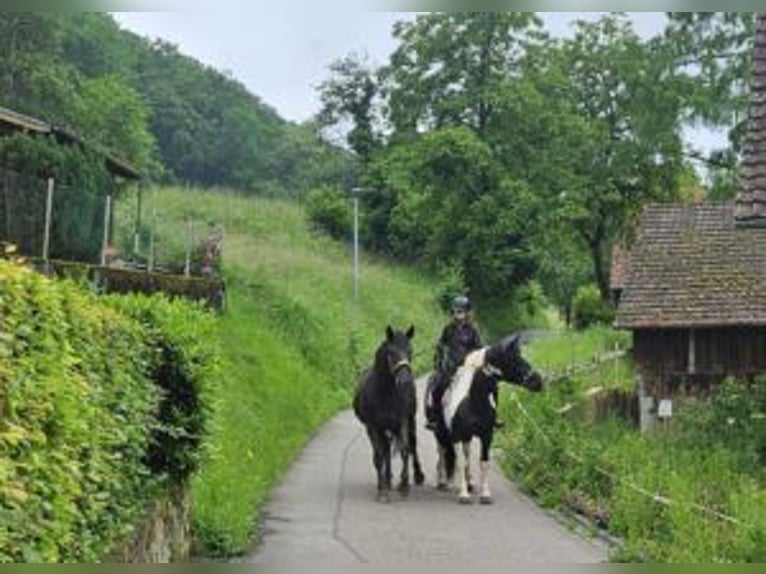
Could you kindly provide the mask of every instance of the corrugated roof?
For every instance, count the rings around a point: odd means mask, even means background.
[[[630,329],[738,325],[766,325],[766,228],[737,226],[735,222],[733,202],[686,205],[650,205],[645,208],[636,240],[630,253],[629,266],[615,323],[616,327]]]

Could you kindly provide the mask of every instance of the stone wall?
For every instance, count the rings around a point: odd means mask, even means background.
[[[145,519],[136,529],[132,537],[113,557],[112,562],[121,563],[176,563],[188,561],[191,545],[190,512],[190,499],[188,490],[183,490],[156,501],[149,505]]]

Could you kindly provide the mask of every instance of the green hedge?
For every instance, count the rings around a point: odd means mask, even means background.
[[[110,303],[125,314],[137,320],[143,327],[151,352],[148,372],[155,383],[161,390],[161,399],[157,415],[159,420],[155,427],[147,457],[147,463],[154,474],[166,477],[174,483],[184,483],[198,467],[203,453],[202,442],[207,430],[218,392],[217,387],[221,376],[219,341],[216,322],[212,314],[203,310],[201,304],[193,304],[160,296],[130,295],[109,298]]]
[[[196,466],[198,440],[206,418],[199,397],[204,381],[215,373],[212,351],[198,342],[212,321],[186,304],[136,298],[104,304],[71,283],[53,281],[24,268],[0,260],[0,562],[98,562],[126,538],[142,514],[147,502],[175,479],[183,478]],[[156,385],[152,377],[163,378],[163,387]],[[124,310],[140,320],[127,318]]]

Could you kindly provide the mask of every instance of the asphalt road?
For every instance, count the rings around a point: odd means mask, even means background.
[[[261,540],[252,554],[240,561],[251,563],[376,563],[395,562],[508,563],[595,563],[607,560],[607,548],[598,541],[588,540],[569,530],[564,524],[539,508],[493,467],[490,481],[494,498],[494,505],[458,505],[455,493],[438,491],[435,487],[435,442],[419,421],[419,447],[427,478],[425,486],[414,487],[406,500],[395,492],[391,504],[375,502],[376,484],[369,443],[363,428],[349,410],[329,421],[303,451],[265,508]],[[473,475],[478,476],[478,463]]]

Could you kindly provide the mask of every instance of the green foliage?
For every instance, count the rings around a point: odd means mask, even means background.
[[[86,79],[82,83],[79,97],[74,104],[71,123],[81,133],[139,169],[154,173],[158,172],[154,137],[149,130],[149,110],[139,93],[126,84],[120,77],[112,75]]]
[[[325,231],[331,236],[338,239],[348,239],[352,232],[352,223],[351,200],[341,189],[329,187],[322,187],[311,191],[306,198],[306,208],[309,219],[317,226]]]
[[[362,164],[367,164],[375,150],[379,147],[380,136],[374,132],[375,106],[380,87],[375,72],[370,65],[353,54],[332,63],[329,68],[331,77],[318,87],[322,108],[317,115],[319,126],[331,126],[348,120],[353,124],[346,137],[346,142],[355,153]]]
[[[450,313],[452,308],[452,302],[456,296],[468,293],[468,289],[465,283],[462,271],[458,266],[452,265],[441,265],[437,272],[438,281],[437,288],[437,298],[440,309],[446,313]]]
[[[584,329],[595,325],[612,323],[614,313],[611,307],[602,298],[597,286],[593,285],[582,286],[578,289],[573,301],[573,312],[574,326],[578,329]]]
[[[220,355],[218,327],[213,315],[199,306],[180,300],[171,300],[161,296],[132,295],[109,298],[110,304],[142,325],[150,352],[147,373],[161,391],[161,400],[157,414],[158,423],[154,430],[146,459],[149,467],[155,476],[167,477],[173,484],[183,484],[198,469],[203,453],[202,442],[209,429],[216,398],[220,393],[221,375],[219,360]]]
[[[112,298],[105,304],[70,282],[54,281],[5,261],[0,261],[0,514],[0,562],[100,562],[129,537],[151,498],[185,483],[201,461],[201,440],[210,430],[209,421],[218,379],[214,323],[210,315],[186,303],[144,297]]]
[[[144,464],[159,394],[146,375],[146,367],[151,358],[139,326],[67,283],[57,284],[36,274],[0,261],[0,520],[0,562],[98,562],[114,544],[124,538],[159,485]]]
[[[365,201],[364,215],[368,232],[367,243],[376,248],[388,252],[405,261],[423,261],[433,269],[445,265],[459,268],[471,293],[478,297],[489,296],[502,297],[531,278],[536,266],[528,239],[528,189],[523,183],[502,179],[489,147],[469,128],[447,128],[429,133],[414,141],[393,146],[373,162],[370,169],[370,180],[375,191]]]
[[[504,467],[527,490],[549,506],[565,506],[587,515],[621,539],[624,547],[616,549],[613,560],[665,562],[751,562],[762,558],[766,496],[762,461],[757,460],[761,446],[747,437],[763,437],[763,421],[752,416],[764,407],[760,388],[729,384],[713,401],[700,401],[676,419],[671,427],[643,436],[615,419],[596,423],[587,416],[590,408],[583,392],[594,384],[606,385],[610,364],[604,372],[579,375],[550,384],[544,394],[520,396],[529,419],[516,406],[506,401],[502,406],[509,428],[501,437]],[[533,364],[564,366],[573,359],[586,362],[597,346],[610,351],[612,335],[606,329],[533,342],[527,351]],[[740,521],[738,526],[716,516],[716,511]],[[659,503],[654,494],[672,500],[670,505]],[[736,423],[729,422],[736,411]],[[578,354],[570,353],[574,345]]]

